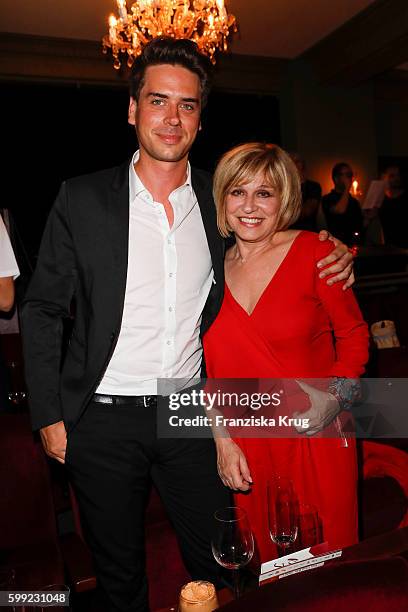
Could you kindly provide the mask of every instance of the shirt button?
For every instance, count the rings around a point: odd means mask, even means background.
[[[167,343],[167,345],[171,345],[172,341],[171,343],[171,340],[168,340]]]
[[[172,312],[173,310],[173,309],[171,306],[168,308],[169,312]]]
[[[169,273],[169,277],[172,278],[173,277],[173,273]]]

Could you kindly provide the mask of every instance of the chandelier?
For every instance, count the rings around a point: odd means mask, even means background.
[[[224,0],[138,0],[132,3],[129,12],[125,0],[116,0],[119,16],[109,15],[109,32],[102,40],[104,54],[111,50],[114,60],[114,68],[119,69],[121,65],[121,57],[127,54],[127,65],[131,67],[136,57],[141,54],[144,46],[153,38],[160,36],[169,36],[175,38],[187,38],[196,42],[201,52],[209,56],[212,62],[215,63],[214,53],[218,50],[227,51],[227,38],[231,28],[236,31],[235,17],[226,11]]]

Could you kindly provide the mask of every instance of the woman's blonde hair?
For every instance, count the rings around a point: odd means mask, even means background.
[[[220,232],[223,237],[229,236],[231,232],[226,220],[226,196],[231,189],[250,182],[259,174],[263,175],[266,182],[277,191],[281,204],[277,222],[276,231],[281,231],[286,229],[298,219],[301,208],[301,185],[298,170],[288,154],[277,145],[254,142],[240,145],[226,152],[220,160],[215,171],[213,185],[213,192],[217,210],[217,224]]]

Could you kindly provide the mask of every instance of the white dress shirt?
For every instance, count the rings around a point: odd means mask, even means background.
[[[1,215],[0,216],[0,277],[12,277],[15,279],[19,276],[20,272],[14,255],[9,236]]]
[[[186,182],[170,194],[169,199],[174,211],[174,224],[170,228],[163,204],[155,202],[133,169],[139,154],[138,150],[134,155],[129,168],[129,187],[130,205],[128,266],[124,308],[120,334],[112,357],[96,393],[115,395],[144,395],[157,394],[157,378],[174,378],[191,379],[200,375],[202,356],[202,347],[199,333],[202,312],[212,284],[213,274],[211,258],[199,207],[191,182],[191,170],[189,165]]]

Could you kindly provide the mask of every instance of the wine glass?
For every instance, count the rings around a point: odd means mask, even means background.
[[[293,488],[292,481],[286,478],[279,477],[270,480],[268,484],[268,511],[270,536],[272,540],[278,547],[279,552],[287,553],[288,548],[293,544],[296,539],[298,532],[298,521],[297,502]]]
[[[10,383],[10,388],[8,396],[10,402],[16,410],[18,410],[24,407],[26,399],[26,393],[24,390],[24,378],[22,366],[18,363],[13,361],[7,364],[9,369]]]
[[[212,542],[212,550],[215,560],[223,567],[233,571],[234,583],[234,598],[239,600],[240,592],[239,569],[250,563],[254,553],[254,539],[250,527],[247,515],[243,508],[231,506],[216,511],[214,515],[215,520],[214,531]]]

